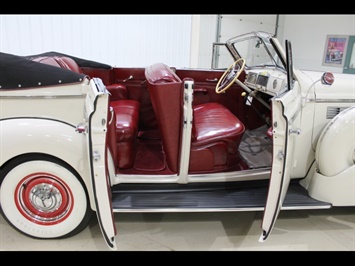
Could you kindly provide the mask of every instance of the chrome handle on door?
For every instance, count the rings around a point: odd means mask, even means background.
[[[111,105],[109,109],[110,111],[111,117],[109,123],[107,124],[111,124],[113,120],[115,114],[114,113],[113,107]]]
[[[129,77],[123,80],[123,82],[125,82],[129,80],[133,79],[133,75],[130,75]]]

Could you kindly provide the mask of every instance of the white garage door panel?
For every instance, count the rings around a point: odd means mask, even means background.
[[[277,17],[276,15],[222,15],[221,26],[221,34],[220,41],[223,42],[230,38],[234,37],[237,35],[242,34],[253,31],[264,31],[272,33],[275,33],[275,28]]]
[[[144,66],[158,62],[162,62],[172,66],[181,67],[189,67],[190,53],[191,23],[191,15],[0,15],[0,51],[20,55],[31,55],[51,51],[55,51],[102,62],[116,66],[135,67]]]

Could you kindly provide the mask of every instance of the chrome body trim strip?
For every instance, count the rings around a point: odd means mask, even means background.
[[[355,105],[355,99],[322,99],[319,98],[315,99],[315,102],[318,103],[354,103]]]

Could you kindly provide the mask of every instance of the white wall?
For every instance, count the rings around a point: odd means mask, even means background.
[[[251,31],[261,30],[273,33],[277,31],[277,35],[282,45],[286,39],[291,41],[293,50],[294,66],[297,68],[337,72],[341,73],[343,69],[338,67],[324,66],[322,64],[327,34],[342,35],[355,35],[355,15],[278,15],[278,22],[276,19],[277,15],[259,15],[222,15],[222,19],[221,42],[231,37]],[[200,30],[198,33],[200,37],[198,66],[203,68],[211,66],[212,54],[212,43],[216,41],[216,33],[217,15],[201,15]]]
[[[200,28],[193,32],[194,35],[198,36],[199,40],[198,47],[198,60],[195,62],[198,64],[191,65],[191,67],[206,68],[211,68],[212,52],[212,44],[216,41],[216,37],[217,15],[200,15]]]
[[[221,26],[219,40],[220,42],[224,42],[230,38],[234,37],[237,35],[247,33],[251,31],[264,31],[272,33],[276,33],[282,36],[283,28],[283,19],[280,15],[278,22],[276,13],[275,15],[222,15],[221,22]],[[213,42],[216,42],[217,36],[217,19],[218,15],[200,15],[200,26],[199,30],[195,35],[199,35],[199,50],[197,65],[191,65],[191,67],[206,68],[211,68],[212,52],[212,46]]]
[[[294,61],[294,67],[297,68],[325,71],[331,71],[340,73],[344,70],[342,68],[327,66],[323,66],[322,63],[326,40],[326,36],[329,34],[340,35],[355,35],[355,15],[286,15],[285,17],[283,37],[291,41]]]
[[[138,67],[145,66],[157,62],[162,62],[174,67],[189,67],[210,68],[212,58],[212,43],[216,41],[217,23],[217,14],[208,15],[0,15],[0,52],[22,55],[28,55],[51,51],[56,51],[106,63],[115,66]],[[294,65],[297,68],[342,72],[341,68],[322,66],[325,43],[327,34],[346,35],[355,35],[355,15],[279,15],[277,34],[282,44],[286,38],[292,42]],[[256,30],[275,32],[276,14],[264,15],[223,15],[221,37],[221,41],[225,41],[228,37]]]
[[[191,15],[0,15],[0,52],[21,55],[31,55],[51,51],[55,51],[105,63],[115,66],[137,67],[146,66],[157,62],[161,62],[178,67],[189,66],[190,56],[191,30]]]

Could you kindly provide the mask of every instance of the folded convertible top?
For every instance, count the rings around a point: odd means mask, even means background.
[[[66,56],[72,58],[81,67],[101,68],[110,69],[111,66],[93,61],[83,59],[55,52],[48,52],[42,54],[26,56],[20,56],[4,53],[0,53],[0,89],[17,89],[35,87],[51,86],[56,85],[81,82],[85,78],[85,74],[78,73],[62,68],[57,67],[50,65],[32,61],[33,58],[44,56]]]

